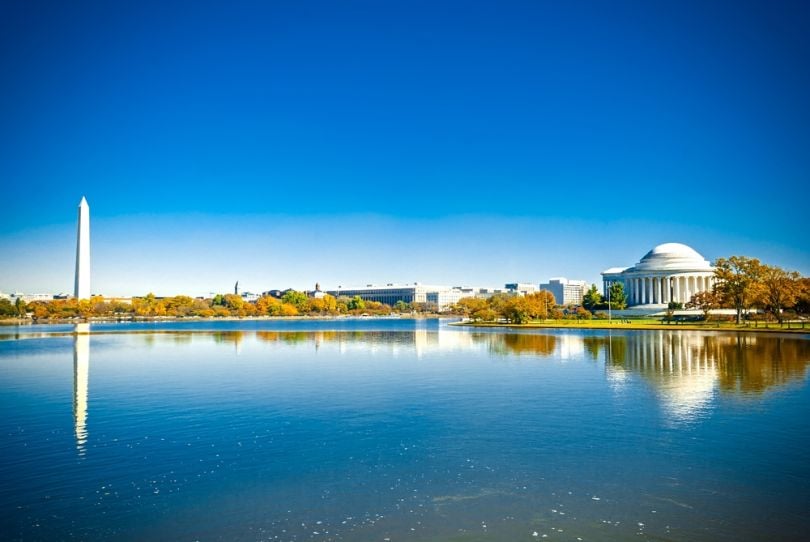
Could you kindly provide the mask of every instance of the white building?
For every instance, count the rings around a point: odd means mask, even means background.
[[[666,243],[657,246],[648,252],[635,266],[627,268],[612,268],[602,271],[604,295],[614,282],[622,282],[629,306],[665,307],[671,302],[687,303],[695,293],[712,290],[714,282],[714,267],[691,247],[678,243]]]
[[[427,301],[436,305],[440,311],[446,310],[463,298],[470,297],[474,297],[474,295],[467,292],[463,289],[459,288],[451,288],[449,289],[436,291],[427,293]]]
[[[587,282],[582,280],[570,280],[564,277],[550,278],[548,283],[544,283],[539,285],[540,290],[546,290],[550,292],[554,295],[556,304],[564,306],[571,305],[581,305],[585,294],[588,288]]]
[[[53,294],[40,293],[34,294],[27,294],[18,292],[7,296],[12,304],[16,303],[17,299],[21,299],[23,302],[28,303],[36,301],[52,301],[54,298]]]
[[[484,288],[436,286],[417,283],[403,284],[389,283],[385,285],[374,285],[370,284],[365,287],[358,288],[354,287],[346,288],[340,286],[335,290],[325,292],[335,297],[345,296],[350,297],[357,296],[366,301],[380,302],[393,307],[399,301],[410,304],[417,303],[434,303],[439,311],[446,310],[463,298],[470,297],[488,297],[494,294],[494,290]]]
[[[518,282],[516,283],[511,283],[505,284],[504,288],[509,292],[524,295],[537,292],[538,288],[535,284],[531,283],[522,283]]]

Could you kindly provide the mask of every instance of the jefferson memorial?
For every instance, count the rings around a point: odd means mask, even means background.
[[[664,308],[671,302],[687,303],[695,293],[712,290],[714,282],[714,267],[697,252],[689,246],[678,243],[666,243],[653,247],[635,266],[627,268],[611,268],[602,272],[604,292],[607,296],[607,290],[613,283],[621,282],[628,299],[628,306],[643,308]]]

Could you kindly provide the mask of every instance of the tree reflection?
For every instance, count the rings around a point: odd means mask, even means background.
[[[720,389],[728,392],[761,393],[769,388],[786,384],[792,381],[804,378],[810,358],[810,341],[793,337],[767,336],[755,336],[740,334],[723,340],[714,340],[707,343],[704,348],[708,356],[717,360],[720,368],[719,383]]]
[[[557,349],[558,339],[555,335],[539,334],[486,334],[478,337],[487,341],[492,352],[500,354],[522,355],[524,354],[539,355],[544,357],[548,357],[554,354]]]
[[[632,371],[653,379],[675,375],[702,375],[710,372],[715,375],[717,386],[722,392],[752,394],[760,394],[775,386],[780,386],[795,380],[804,378],[810,358],[810,341],[800,337],[742,333],[734,334],[709,334],[685,331],[647,331],[616,336],[587,337],[583,338],[585,350],[594,360],[603,355],[609,371]]]

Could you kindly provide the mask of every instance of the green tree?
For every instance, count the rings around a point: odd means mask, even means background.
[[[337,312],[342,313],[347,313],[349,310],[349,305],[352,299],[347,296],[343,295],[336,298],[336,308]]]
[[[3,298],[0,301],[0,316],[13,316],[17,314],[17,310],[15,306],[11,302],[9,299]]]
[[[355,296],[350,299],[348,306],[348,310],[357,310],[357,311],[365,309],[366,305],[363,299],[359,296]]]
[[[611,308],[619,310],[625,309],[627,306],[627,297],[625,293],[623,283],[618,281],[612,283],[609,289],[610,297],[609,295]]]
[[[17,298],[15,304],[16,311],[18,316],[22,318],[26,316],[27,311],[26,310],[26,305],[25,301],[21,298]]]
[[[583,297],[583,301],[582,303],[583,307],[591,311],[597,307],[602,304],[602,295],[600,294],[596,285],[592,284],[591,288],[587,291]]]
[[[740,324],[743,312],[759,300],[762,290],[761,283],[762,265],[758,259],[741,256],[732,256],[728,258],[719,258],[715,264],[716,291],[723,302],[733,307],[736,311],[736,323]]]
[[[299,311],[303,311],[307,309],[308,302],[308,298],[306,293],[298,291],[292,290],[288,290],[282,297],[282,302],[287,303],[296,307]]]

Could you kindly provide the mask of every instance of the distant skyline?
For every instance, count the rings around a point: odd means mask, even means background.
[[[740,253],[810,275],[807,204],[810,182],[810,6],[805,2],[562,3],[490,2],[239,2],[193,6],[152,1],[135,4],[22,2],[4,6],[0,20],[0,177],[6,202],[0,223],[0,292],[71,292],[73,279],[76,205],[84,195],[92,208],[92,292],[106,295],[204,293],[230,290],[237,279],[245,290],[406,282],[498,286],[514,280],[541,282],[555,275],[597,282],[606,267],[632,265],[655,245],[666,242],[687,243],[709,259]]]

